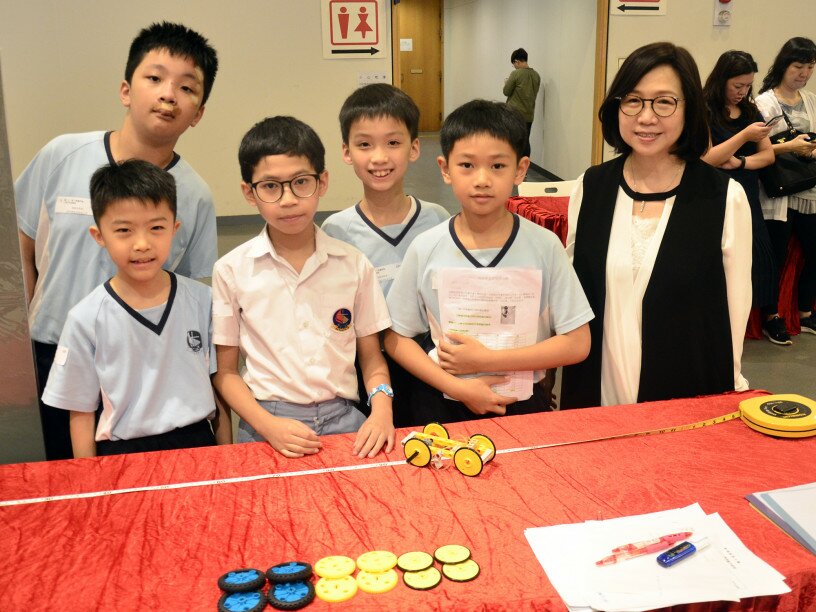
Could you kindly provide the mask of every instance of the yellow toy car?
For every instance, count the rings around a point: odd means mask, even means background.
[[[445,426],[435,422],[425,426],[422,432],[415,431],[411,433],[402,440],[403,447],[406,458],[406,463],[419,467],[427,466],[434,459],[441,460],[452,459],[455,466],[462,474],[473,477],[480,474],[484,465],[494,458],[496,453],[496,447],[490,438],[482,434],[474,434],[466,441],[451,440]]]

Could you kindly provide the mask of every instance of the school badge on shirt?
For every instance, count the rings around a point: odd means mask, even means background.
[[[350,327],[352,320],[352,315],[350,310],[346,308],[340,308],[334,312],[332,319],[333,328],[337,331],[347,331]]]
[[[202,342],[201,335],[198,331],[194,330],[189,330],[187,333],[187,344],[190,349],[196,353],[200,351],[203,345]]]

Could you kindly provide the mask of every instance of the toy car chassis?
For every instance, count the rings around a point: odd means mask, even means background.
[[[473,477],[477,476],[482,472],[483,466],[494,458],[496,453],[495,445],[490,438],[482,434],[473,434],[467,441],[451,440],[445,426],[435,422],[425,426],[422,432],[415,431],[411,433],[402,440],[403,448],[407,463],[419,467],[427,466],[434,458],[439,461],[452,459],[454,464],[458,471],[467,476]]]

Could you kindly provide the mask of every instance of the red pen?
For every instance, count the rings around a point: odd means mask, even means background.
[[[620,546],[612,549],[612,554],[595,562],[597,566],[604,566],[614,564],[624,560],[667,549],[676,544],[689,538],[693,532],[682,532],[666,535],[658,538],[636,542]]]

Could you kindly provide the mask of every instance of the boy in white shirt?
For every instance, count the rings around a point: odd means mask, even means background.
[[[278,116],[260,121],[245,135],[239,149],[243,195],[250,205],[257,208],[267,224],[259,236],[240,246],[216,262],[213,275],[213,323],[219,370],[213,381],[220,396],[241,418],[237,441],[266,441],[286,457],[297,457],[318,452],[322,446],[318,435],[358,431],[352,451],[360,457],[376,455],[382,447],[389,452],[394,446],[390,383],[386,364],[380,350],[379,332],[391,325],[387,307],[373,268],[360,251],[325,234],[312,223],[320,199],[329,187],[324,148],[315,131],[297,119]],[[355,407],[358,397],[354,361],[358,354],[372,414],[367,418]],[[238,371],[239,355],[247,359],[243,375]]]

